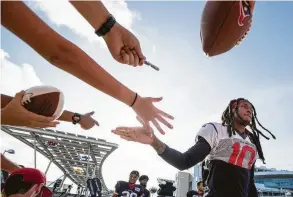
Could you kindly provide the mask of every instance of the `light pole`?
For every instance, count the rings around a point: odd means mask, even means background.
[[[6,152],[10,154],[15,154],[15,150],[13,149],[7,149],[9,150],[5,150],[3,153],[3,156]]]

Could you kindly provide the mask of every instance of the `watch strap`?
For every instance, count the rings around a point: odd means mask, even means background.
[[[74,125],[78,123],[78,121],[79,123],[81,119],[81,115],[77,113],[74,113],[72,117],[72,122]]]
[[[113,15],[109,15],[109,16],[106,21],[106,22],[102,24],[100,28],[95,31],[96,34],[100,37],[100,36],[104,36],[109,32],[116,22],[116,20]]]

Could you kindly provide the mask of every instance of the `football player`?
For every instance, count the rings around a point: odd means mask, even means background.
[[[265,164],[265,160],[260,141],[260,135],[269,140],[257,126],[257,124],[264,130],[268,132],[275,139],[274,135],[260,124],[258,120],[255,108],[248,100],[241,98],[231,100],[223,114],[221,123],[208,123],[203,125],[196,137],[196,144],[184,153],[178,151],[171,148],[157,138],[152,130],[151,135],[145,126],[141,127],[119,127],[111,132],[121,136],[123,139],[151,145],[163,159],[171,165],[181,170],[187,169],[206,159],[206,164],[209,170],[209,174],[207,180],[207,189],[205,192],[205,197],[256,197],[258,196],[254,181],[254,168],[255,162],[259,157]],[[139,119],[138,120],[144,125],[144,123]]]
[[[142,196],[145,197],[150,197],[150,193],[147,189],[147,183],[149,179],[150,178],[146,175],[141,175],[139,179],[140,185],[144,187],[144,192]]]
[[[135,170],[130,173],[129,180],[128,182],[124,181],[118,181],[116,185],[115,186],[115,191],[113,195],[113,197],[122,197],[120,196],[127,197],[141,197],[144,191],[144,187],[140,185],[137,185],[136,182],[138,180],[139,176],[139,172]]]

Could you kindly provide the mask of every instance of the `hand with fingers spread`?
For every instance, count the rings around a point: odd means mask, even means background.
[[[1,118],[2,124],[4,124],[16,126],[24,126],[38,128],[56,127],[56,125],[60,123],[57,121],[53,121],[56,119],[53,117],[47,117],[33,113],[27,110],[22,106],[21,102],[22,98],[24,95],[24,91],[20,91],[22,92],[17,93],[13,99],[2,109],[1,110]]]
[[[93,118],[92,115],[94,115],[95,112],[93,111],[88,113],[87,113],[83,115],[81,115],[80,121],[79,123],[81,127],[82,128],[86,130],[88,130],[95,126],[95,125],[98,126],[99,126],[99,125],[98,121]]]
[[[150,126],[149,122],[153,122],[152,123],[161,134],[165,134],[164,130],[161,127],[159,123],[160,122],[166,126],[171,129],[173,129],[173,127],[166,119],[166,118],[172,120],[174,119],[174,117],[155,107],[153,103],[162,101],[163,97],[158,98],[144,97],[137,96],[137,98],[133,106],[132,107],[140,119],[144,122],[146,127],[149,128]],[[150,131],[150,129],[147,130]]]
[[[142,52],[139,41],[130,31],[126,29],[122,26],[120,24],[116,23],[113,27],[109,33],[108,33],[103,37],[107,45],[110,52],[114,59],[123,64],[127,64],[135,67],[138,66],[142,66],[146,58],[145,57],[142,53]]]
[[[146,126],[146,124],[138,117],[137,116],[138,121],[144,126],[140,127],[117,127],[116,129],[112,130],[113,133],[120,136],[120,138],[124,139],[124,140],[136,142],[144,144],[152,144],[155,138],[154,132],[152,128]]]

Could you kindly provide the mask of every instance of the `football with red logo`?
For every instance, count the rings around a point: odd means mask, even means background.
[[[221,54],[226,52],[232,49],[235,45],[239,45],[246,36],[251,27],[252,21],[253,12],[255,1],[243,1],[207,1],[202,14],[201,23],[201,27],[200,34],[202,45],[203,50],[207,56],[213,56]]]
[[[56,119],[60,117],[63,112],[64,108],[64,96],[62,92],[58,89],[54,87],[50,86],[36,86],[29,89],[25,90],[25,93],[22,99],[22,103],[23,105],[27,110],[37,114],[49,117],[55,116]]]

